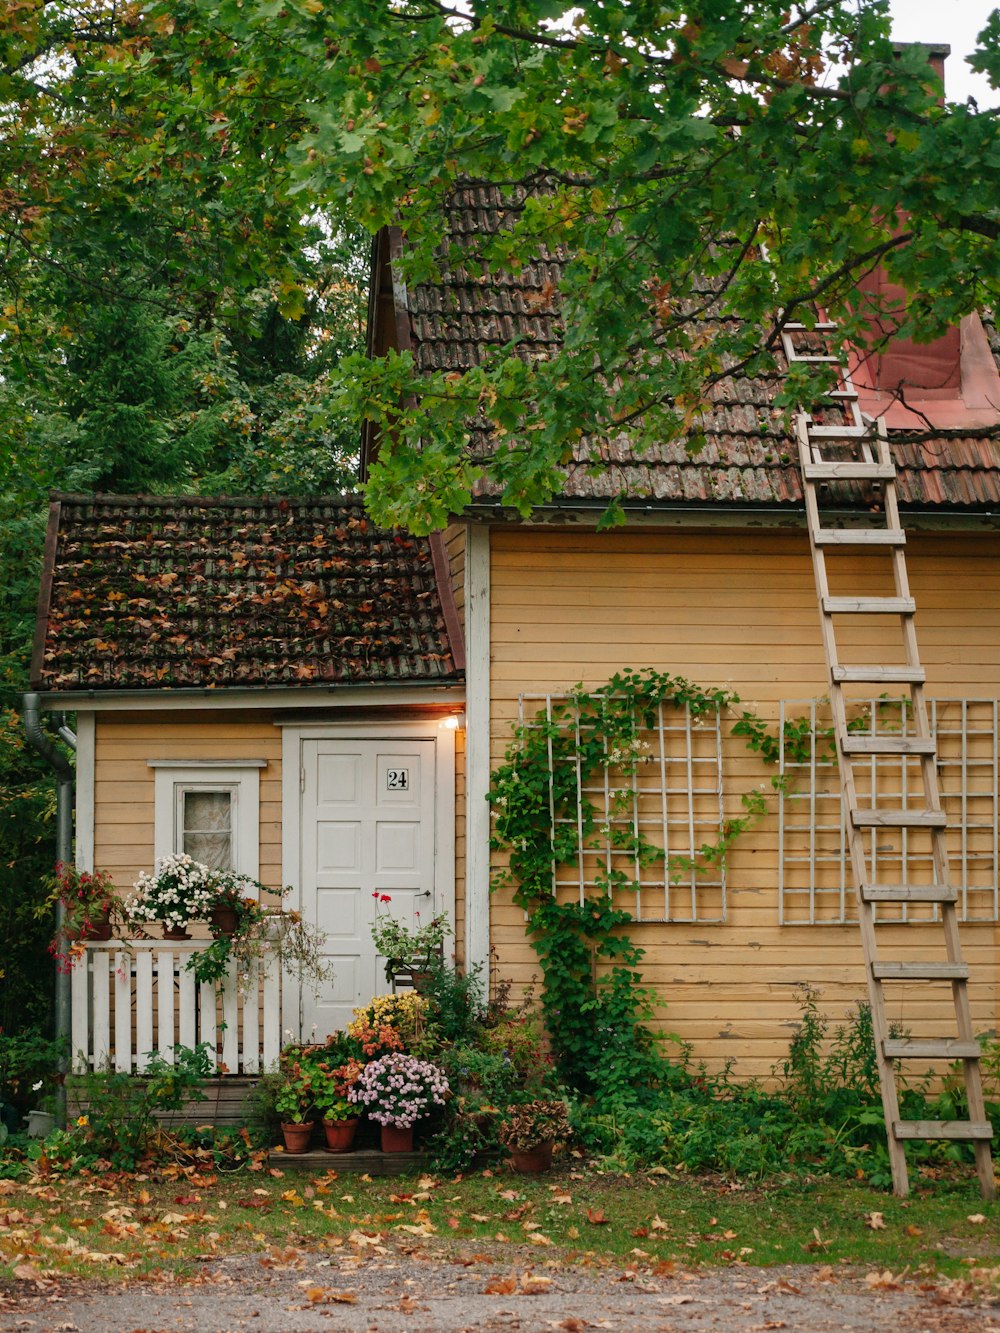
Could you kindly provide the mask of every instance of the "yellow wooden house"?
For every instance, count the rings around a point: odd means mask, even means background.
[[[217,1048],[228,1069],[254,1072],[283,1036],[338,1026],[382,981],[368,934],[375,892],[389,892],[401,914],[447,909],[456,928],[456,956],[529,986],[540,968],[510,889],[491,892],[489,781],[518,724],[555,707],[579,681],[596,690],[623,668],[650,668],[735,692],[777,731],[791,718],[822,734],[826,677],[799,475],[772,381],[733,377],[716,387],[703,452],[691,458],[680,441],[637,456],[627,439],[582,442],[559,497],[526,522],[509,514],[486,485],[441,536],[428,540],[376,530],[353,501],[217,501],[63,497],[53,507],[33,682],[46,708],[76,710],[78,729],[76,836],[79,864],[110,869],[123,887],[163,852],[208,847],[271,886],[291,885],[291,903],[326,930],[337,978],[321,996],[262,991],[258,1018],[225,1023]],[[996,1027],[998,916],[998,701],[1000,697],[1000,337],[974,316],[931,356],[906,400],[941,430],[918,442],[895,400],[892,366],[859,365],[856,376],[867,413],[888,416],[944,794],[977,1029]],[[724,866],[680,877],[661,870],[629,888],[634,938],[645,949],[645,976],[663,1001],[662,1022],[713,1068],[733,1060],[738,1075],[766,1076],[786,1050],[802,987],[819,988],[821,1007],[839,1020],[866,992],[835,767],[819,743],[782,760],[788,780],[761,822],[736,842]],[[408,291],[392,270],[400,239],[385,231],[374,244],[369,354],[407,347],[423,370],[464,369],[516,336],[529,348],[559,337],[550,263],[489,284],[457,270]],[[636,811],[646,836],[682,856],[715,839],[747,790],[769,784],[771,772],[731,729],[732,717],[693,720],[681,710],[664,710],[653,725]],[[91,946],[73,997],[90,1060],[110,1049],[123,1068],[175,1029],[159,1000],[162,950],[116,974],[112,946]],[[471,187],[455,194],[449,223],[457,238],[504,224],[497,197]],[[875,831],[869,856],[904,876],[924,854],[915,839]],[[836,526],[859,525],[879,499],[868,486],[846,483],[831,501]],[[886,912],[879,930],[920,950],[925,913]],[[891,699],[858,700],[860,725],[906,728],[906,716]],[[592,892],[593,868],[586,858],[558,875],[561,895]],[[932,985],[909,987],[907,1014],[938,1021]],[[626,526],[598,533],[599,514],[612,496],[623,496]],[[145,986],[145,1036],[125,1019],[133,986]],[[377,468],[377,439],[364,439],[362,472]],[[871,576],[863,552],[846,558],[859,583]]]

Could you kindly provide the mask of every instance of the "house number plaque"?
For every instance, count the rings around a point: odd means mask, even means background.
[[[402,768],[389,768],[387,771],[387,790],[392,791],[401,791],[408,790],[408,769]]]

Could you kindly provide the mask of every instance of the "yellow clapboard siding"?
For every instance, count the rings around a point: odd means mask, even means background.
[[[147,762],[152,759],[265,759],[268,765],[260,773],[259,857],[261,881],[275,886],[281,883],[281,736],[270,715],[199,711],[195,714],[176,715],[128,713],[97,715],[95,745],[95,864],[113,870],[119,887],[128,886],[139,870],[152,868],[153,852],[155,772]],[[130,875],[123,885],[120,871]]]
[[[775,721],[780,699],[809,699],[825,693],[826,677],[807,538],[804,530],[746,532],[618,529],[601,535],[582,530],[506,528],[493,531],[491,542],[492,715],[491,742],[494,763],[502,758],[522,693],[560,693],[579,681],[596,687],[621,668],[649,666],[711,686],[734,688],[761,715]],[[643,925],[631,933],[646,951],[642,975],[666,1000],[661,1025],[693,1043],[695,1057],[716,1068],[735,1056],[740,1076],[765,1076],[785,1054],[798,1014],[793,994],[807,982],[821,987],[820,1007],[836,1024],[865,992],[861,943],[856,926],[778,926],[777,891],[778,820],[773,812],[735,847],[729,858],[727,923]],[[908,537],[907,558],[929,695],[996,697],[1000,673],[1000,539],[987,534],[916,534]],[[977,1028],[995,1027],[999,925],[962,926],[963,946],[972,967],[971,995]],[[491,911],[500,971],[525,987],[540,967],[524,936],[523,915],[504,894],[494,896]],[[897,625],[852,616],[840,632],[842,661],[902,661]],[[739,793],[769,778],[769,772],[737,742],[723,749],[726,811],[739,813]],[[941,1018],[940,989],[926,983],[892,988],[890,1018],[904,1011],[933,1030]],[[883,586],[878,558],[838,551],[834,585],[866,590]],[[881,925],[877,936],[883,956],[891,958],[905,940],[909,957],[938,958],[942,952],[939,926],[930,928],[928,948],[909,948],[921,926]],[[541,705],[525,701],[528,716]]]

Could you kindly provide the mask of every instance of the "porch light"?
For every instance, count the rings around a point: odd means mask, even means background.
[[[465,729],[466,722],[465,712],[446,716],[442,721],[440,725],[445,729],[455,731],[459,729]]]

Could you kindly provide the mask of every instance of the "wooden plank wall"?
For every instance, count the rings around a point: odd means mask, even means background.
[[[493,530],[491,547],[492,699],[492,762],[501,760],[522,692],[560,692],[581,680],[596,687],[622,667],[654,667],[706,685],[731,687],[766,717],[776,719],[779,699],[822,696],[826,679],[806,534],[795,531],[616,530],[606,533],[540,528]],[[729,865],[729,917],[725,925],[643,925],[635,933],[647,952],[646,977],[664,996],[663,1025],[693,1044],[694,1055],[716,1069],[734,1059],[738,1075],[765,1077],[784,1054],[798,1013],[793,993],[807,982],[821,989],[821,1007],[837,1022],[865,992],[860,944],[855,926],[778,926],[776,814],[736,846]],[[931,694],[997,697],[1000,685],[1000,538],[988,534],[914,534],[908,544],[910,576],[918,607],[917,628]],[[998,928],[991,922],[962,928],[973,976],[972,995],[977,1031],[995,1028]],[[505,896],[493,897],[492,934],[504,973],[523,986],[538,972],[536,956],[525,939],[522,914]],[[740,792],[769,778],[769,772],[736,740],[726,746],[725,782],[728,810],[738,813]],[[926,987],[908,987],[905,1010],[889,1013],[912,1025],[951,1008]],[[894,625],[882,645],[870,617],[859,633],[858,661],[898,660]],[[877,585],[879,574],[861,558],[856,567],[843,569],[844,587],[862,592]],[[892,932],[914,928],[886,926],[878,934],[891,958]]]
[[[95,765],[95,865],[112,873],[119,888],[128,889],[142,870],[153,870],[154,770],[147,765],[150,759],[265,759],[268,765],[260,771],[260,880],[271,888],[282,884],[281,843],[281,734],[268,714],[236,711],[161,713],[108,712],[97,715]]]

